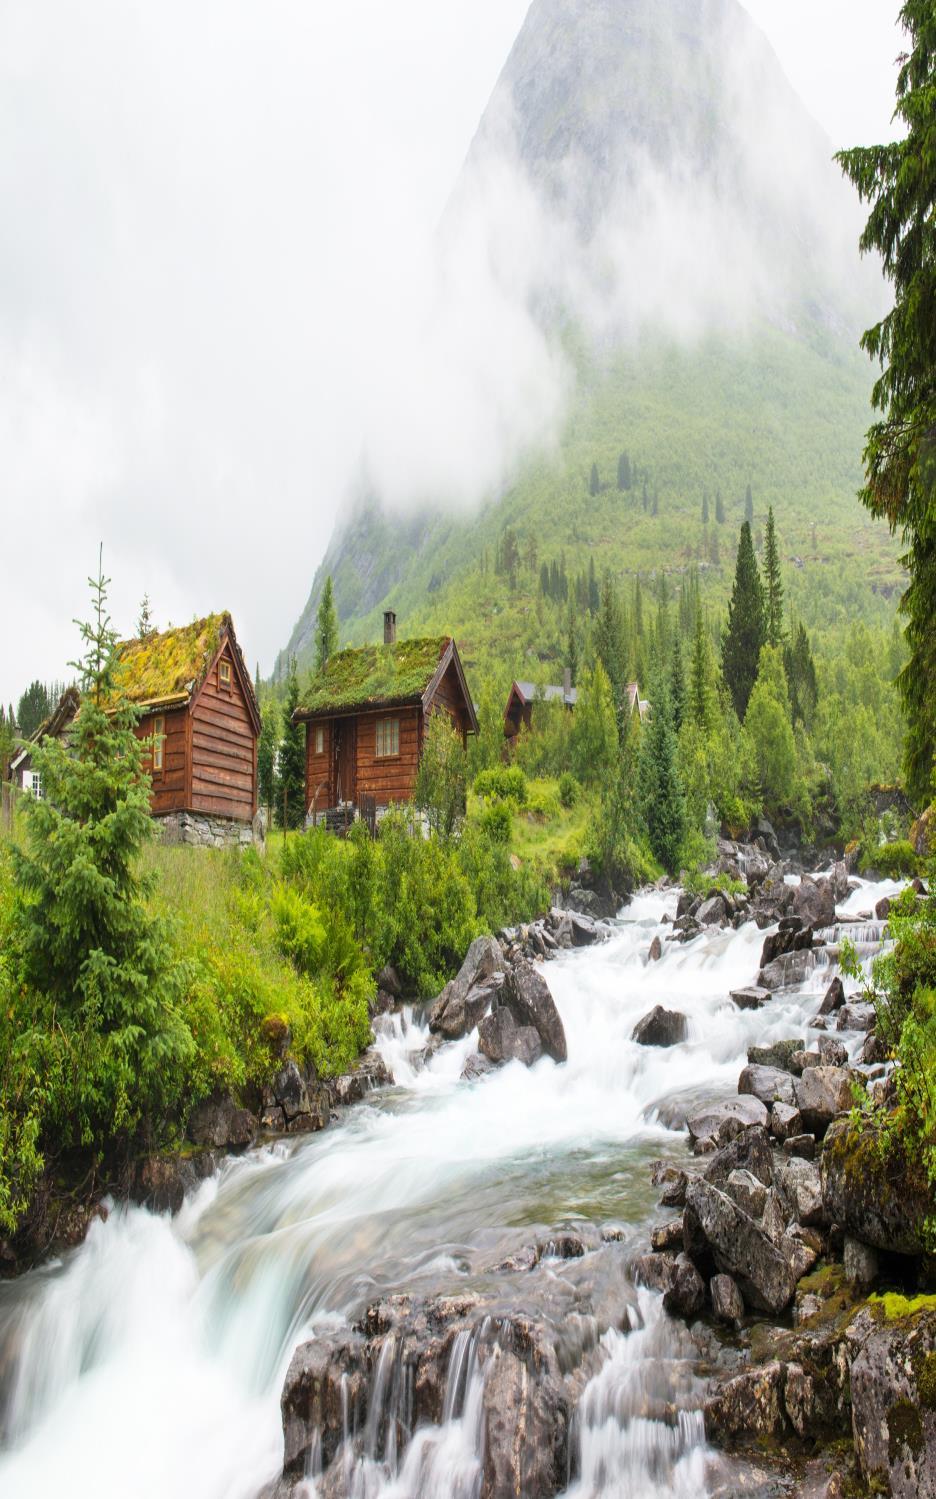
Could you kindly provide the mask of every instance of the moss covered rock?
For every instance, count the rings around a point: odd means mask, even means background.
[[[848,1338],[859,1348],[849,1367],[855,1450],[863,1477],[869,1486],[887,1484],[893,1499],[936,1499],[936,1297],[921,1297],[910,1303],[900,1297],[873,1299],[851,1327]],[[886,1306],[888,1301],[902,1302],[907,1309],[904,1316],[891,1315],[900,1308]]]
[[[835,1121],[826,1135],[821,1162],[823,1208],[827,1221],[839,1224],[849,1234],[879,1250],[914,1256],[924,1252],[923,1231],[925,1219],[934,1210],[929,1189],[922,1166],[891,1151],[885,1154],[880,1135],[872,1128],[857,1129],[849,1119]]]

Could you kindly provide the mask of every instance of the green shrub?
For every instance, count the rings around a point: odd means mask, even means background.
[[[473,790],[480,798],[511,802],[519,808],[526,805],[528,792],[527,779],[522,769],[517,765],[497,767],[480,772],[475,779]]]
[[[581,791],[581,785],[574,775],[568,771],[564,771],[560,777],[558,791],[560,803],[564,809],[570,810],[580,801]]]
[[[920,861],[911,843],[906,840],[898,840],[867,849],[862,853],[859,864],[861,873],[871,869],[879,872],[883,878],[897,880],[905,877],[912,878],[920,872]]]
[[[481,814],[479,821],[480,826],[486,836],[493,842],[508,846],[511,836],[513,816],[509,804],[501,801],[496,801],[485,807]]]

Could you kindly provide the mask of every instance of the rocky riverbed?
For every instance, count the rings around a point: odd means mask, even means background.
[[[0,1289],[0,1490],[5,1494],[198,1495],[411,1497],[614,1496],[834,1495],[854,1417],[863,1482],[890,1482],[894,1493],[931,1493],[930,1304],[918,1295],[922,1267],[907,1194],[883,1191],[843,1115],[855,1076],[886,1089],[888,1065],[874,1048],[874,1022],[834,980],[844,931],[869,958],[887,934],[873,908],[895,888],[852,885],[847,869],[803,881],[764,843],[719,849],[726,871],[746,878],[746,895],[695,902],[673,890],[638,895],[616,923],[556,910],[540,923],[475,945],[457,979],[421,1012],[401,1004],[386,973],[373,1055],[329,1089],[289,1068],[245,1120],[220,1099],[191,1122],[199,1152],[221,1160],[214,1177],[94,1221],[84,1246]],[[240,1129],[239,1156],[224,1153]]]

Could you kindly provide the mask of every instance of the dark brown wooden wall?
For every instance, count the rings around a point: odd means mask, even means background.
[[[186,805],[187,733],[188,709],[182,708],[164,713],[165,735],[163,743],[163,770],[152,774],[151,810],[155,815],[184,809]],[[156,715],[147,715],[136,726],[136,735],[150,746],[146,761],[147,770],[152,768],[152,741]]]
[[[373,796],[380,806],[411,799],[419,762],[421,707],[400,708],[385,714],[369,713],[360,715],[357,721],[357,798],[367,795]],[[397,717],[399,721],[399,755],[394,757],[376,757],[376,728],[378,717]]]
[[[332,721],[325,721],[318,725],[312,723],[306,724],[306,811],[310,809],[315,801],[316,812],[335,805],[334,772],[332,762]],[[321,727],[323,735],[323,749],[321,755],[315,752],[316,729]]]
[[[219,662],[213,665],[190,710],[190,764],[189,805],[192,810],[249,822],[256,810],[256,736],[246,697],[239,680],[229,643],[219,659],[231,662],[231,688],[219,686]]]
[[[469,726],[469,718],[460,681],[454,665],[450,664],[446,671],[433,696],[429,711],[434,711],[443,708],[448,712],[456,729],[465,740]]]

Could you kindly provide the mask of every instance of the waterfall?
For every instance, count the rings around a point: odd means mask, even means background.
[[[371,1095],[321,1135],[256,1149],[201,1186],[174,1220],[136,1207],[114,1208],[76,1252],[0,1288],[0,1493],[7,1499],[62,1493],[73,1499],[158,1499],[189,1492],[201,1499],[256,1499],[283,1463],[279,1395],[296,1344],[348,1328],[371,1301],[398,1294],[447,1295],[477,1289],[532,1306],[554,1322],[565,1357],[585,1370],[573,1423],[568,1493],[576,1499],[703,1495],[706,1457],[689,1337],[663,1314],[659,1296],[629,1287],[624,1268],[658,1213],[647,1167],[656,1155],[684,1161],[686,1102],[734,1094],[748,1046],[807,1032],[831,969],[817,966],[797,991],[782,991],[760,1010],[739,1012],[727,995],[755,979],[764,935],[753,926],[706,932],[687,945],[669,941],[676,891],[635,897],[604,945],[565,954],[544,969],[566,1029],[569,1062],[510,1066],[469,1084],[459,1076],[477,1036],[426,1051],[428,1036],[416,1013],[388,1016],[377,1039],[396,1086]],[[455,1339],[450,1351],[440,1425],[411,1430],[412,1399],[398,1345],[388,1336],[361,1426],[349,1395],[345,1417],[349,1492],[365,1499],[472,1499],[479,1491],[484,1456],[479,1450],[486,1349],[499,1334],[494,1322]],[[658,1002],[687,1014],[688,1040],[666,1051],[639,1047],[630,1038],[636,1021]],[[569,1230],[581,1234],[587,1252],[575,1260],[549,1257],[547,1244]],[[857,917],[894,886],[864,886],[842,909]],[[534,1242],[540,1247],[533,1270],[496,1270]],[[878,930],[844,923],[842,932],[872,947]],[[647,961],[656,934],[664,941],[661,961]]]

